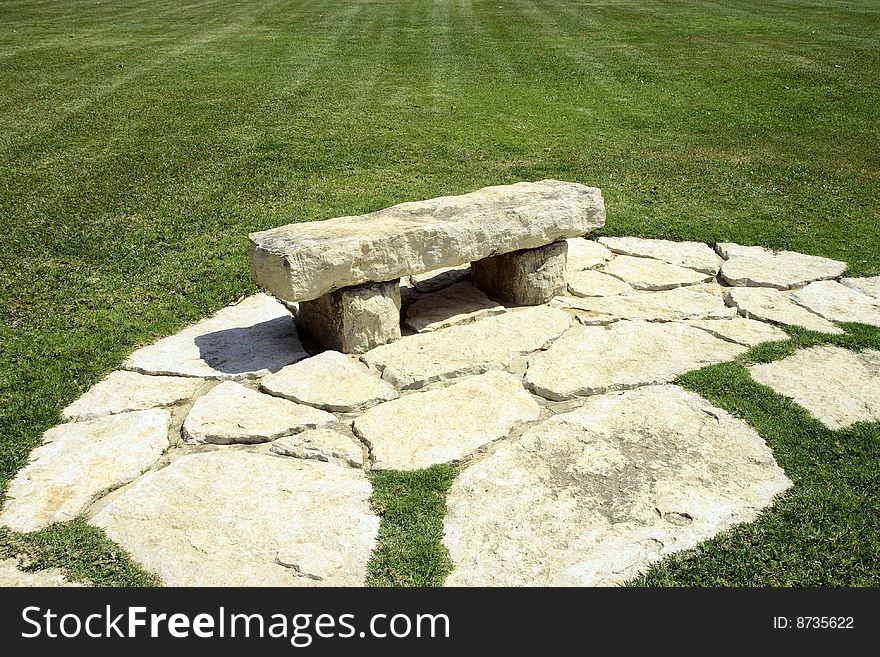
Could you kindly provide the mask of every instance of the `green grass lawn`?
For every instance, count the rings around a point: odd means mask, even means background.
[[[285,223],[367,212],[398,202],[472,190],[484,185],[553,177],[601,186],[609,209],[606,233],[766,245],[846,260],[852,275],[880,274],[880,7],[876,0],[554,0],[218,0],[195,3],[178,0],[5,0],[0,5],[0,452],[0,488],[22,466],[44,430],[60,421],[59,410],[114,368],[132,351],[252,291],[246,256],[246,233]],[[830,433],[746,378],[741,366],[733,363],[686,376],[683,383],[749,420],[765,436],[796,486],[783,502],[760,521],[659,566],[639,581],[654,584],[880,584],[880,526],[877,425]],[[453,473],[441,468],[422,474],[377,477],[374,504],[383,515],[382,544],[370,566],[370,582],[381,584],[437,583],[449,563],[437,542],[444,492]],[[98,532],[78,521],[27,537],[0,531],[0,554],[27,554],[35,566],[58,565],[101,584],[153,583]],[[876,332],[856,328],[855,346],[880,345]]]

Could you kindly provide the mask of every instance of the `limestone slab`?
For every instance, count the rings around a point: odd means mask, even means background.
[[[860,291],[833,281],[818,281],[810,284],[801,289],[791,293],[791,299],[798,304],[828,320],[838,322],[856,322],[880,327],[880,300],[865,294]]]
[[[392,400],[398,396],[396,389],[353,357],[333,351],[327,351],[286,367],[262,380],[261,387],[267,393],[299,403],[334,412],[349,412],[384,401]]]
[[[717,274],[723,261],[714,250],[704,243],[685,241],[679,242],[660,239],[647,239],[632,237],[602,237],[597,240],[612,252],[625,255],[653,258],[675,265],[699,271],[713,276]]]
[[[190,442],[221,444],[245,443],[249,444],[265,442],[301,431],[329,425],[337,421],[334,415],[318,409],[261,393],[231,381],[221,383],[196,401],[184,421],[182,431],[185,438]]]
[[[157,573],[168,586],[360,586],[364,582],[367,562],[376,543],[379,522],[368,506],[372,488],[362,471],[324,463],[229,449],[183,456],[162,469],[145,475],[101,510],[90,520],[148,570]]]
[[[723,279],[732,286],[759,287],[768,287],[783,290],[801,286],[814,281],[835,278],[841,275],[847,267],[846,263],[825,258],[788,251],[776,252],[756,246],[745,246],[729,243],[721,243],[717,245],[718,252],[726,259],[720,272]]]
[[[789,334],[775,326],[762,322],[737,316],[729,319],[717,320],[691,320],[686,323],[697,328],[704,330],[717,337],[750,347],[766,342],[789,340]]]
[[[581,270],[568,273],[567,280],[569,293],[577,297],[590,297],[613,296],[633,293],[633,289],[630,285],[615,277],[595,270]]]
[[[744,423],[694,394],[668,384],[591,398],[573,412],[558,415],[528,430],[519,442],[503,444],[484,459],[468,467],[454,480],[448,496],[443,541],[455,565],[445,584],[452,586],[571,586],[614,585],[632,578],[663,557],[689,548],[739,523],[750,522],[791,484],[758,434]]]
[[[880,422],[880,352],[869,350],[859,353],[833,346],[821,346],[801,350],[782,360],[750,367],[751,376],[758,382],[768,386],[780,394],[791,398],[829,428],[836,430],[848,427],[857,422]]]
[[[69,582],[59,569],[48,569],[24,572],[18,569],[16,559],[7,559],[0,561],[0,587],[79,587],[83,584]]]
[[[205,379],[189,377],[152,376],[124,370],[119,370],[110,374],[62,411],[62,417],[67,420],[78,420],[93,419],[102,416],[157,407],[167,407],[191,398],[205,383]]]
[[[352,438],[332,429],[315,429],[305,431],[296,435],[284,437],[277,440],[272,444],[270,451],[275,454],[304,459],[310,459],[327,462],[340,466],[363,468],[364,458],[363,450],[360,444],[356,444]]]
[[[524,389],[518,378],[508,373],[494,371],[466,379],[445,388],[417,393],[371,408],[353,422],[354,431],[370,448],[370,456],[375,468],[402,470],[413,470],[428,467],[434,464],[457,462],[494,441],[504,437],[519,423],[537,419],[541,408]]]
[[[841,283],[851,288],[863,293],[876,299],[880,299],[880,276],[873,277],[851,278],[842,278]]]
[[[262,376],[308,356],[299,340],[291,315],[284,305],[264,294],[256,294],[239,303],[222,309],[209,318],[187,327],[177,333],[136,351],[125,362],[125,369],[152,375],[189,376],[211,379],[238,379]]]
[[[374,281],[383,281],[480,260],[489,256],[538,247],[566,238],[584,235],[604,225],[605,209],[600,190],[575,183],[547,180],[490,187],[459,196],[449,196],[398,205],[366,215],[293,224],[249,235],[251,277],[276,297],[293,301],[311,300],[339,288]]]
[[[746,351],[746,347],[718,339],[706,332],[681,323],[652,323],[640,321],[623,321],[605,326],[575,326],[552,344],[548,350],[536,354],[530,359],[525,381],[533,392],[551,400],[563,400],[651,384],[669,382],[679,375],[711,364],[732,360]]]
[[[567,269],[570,275],[572,272],[590,269],[600,266],[612,259],[614,256],[612,252],[598,242],[593,240],[578,237],[568,239]]]
[[[113,415],[93,420],[63,424],[48,430],[43,436],[43,444],[31,452],[30,461],[11,481],[6,492],[7,499],[0,517],[0,524],[18,532],[36,531],[56,522],[66,522],[81,514],[102,494],[130,482],[155,463],[169,444],[170,412],[162,408]]]
[[[407,309],[405,323],[411,329],[418,332],[432,331],[458,324],[472,322],[482,318],[502,313],[506,310],[504,306],[492,300],[481,290],[469,282],[464,281],[430,294],[423,295]]]
[[[493,297],[512,303],[526,305],[539,305],[547,302],[555,296],[566,292],[566,269],[567,241],[561,240],[544,246],[531,249],[515,251],[485,258],[471,264],[472,278],[475,284]]]
[[[432,332],[405,336],[399,341],[378,347],[360,357],[367,365],[380,371],[383,379],[401,388],[419,388],[433,382],[505,368],[515,356],[531,352],[541,348],[560,335],[571,325],[572,320],[563,310],[547,307],[534,307],[513,310],[500,315],[486,318],[470,324],[455,326]]]
[[[729,303],[737,308],[740,314],[747,318],[765,321],[772,321],[783,324],[800,326],[810,330],[834,334],[843,334],[842,330],[827,320],[809,311],[793,302],[788,292],[767,288],[759,288],[742,287],[725,289],[725,294]]]
[[[645,258],[620,255],[601,267],[601,271],[621,279],[637,290],[648,290],[655,291],[672,289],[685,285],[690,285],[705,282],[712,279],[711,275],[650,258]]]
[[[432,293],[469,279],[471,273],[469,264],[450,267],[446,267],[430,271],[420,274],[416,274],[410,277],[411,283],[417,292],[422,293]]]

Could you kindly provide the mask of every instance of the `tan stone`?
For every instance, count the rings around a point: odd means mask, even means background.
[[[801,307],[792,301],[788,292],[767,288],[759,288],[742,287],[725,289],[725,294],[729,303],[737,308],[740,314],[747,318],[765,321],[772,321],[783,324],[800,326],[810,330],[834,334],[843,334],[841,329],[823,318]]]
[[[482,318],[503,313],[506,307],[489,299],[486,294],[469,282],[465,281],[423,296],[407,308],[405,325],[417,332],[432,331],[459,324],[472,322]]]
[[[452,267],[445,267],[420,274],[416,274],[410,277],[411,283],[417,292],[422,293],[432,293],[469,279],[471,273],[470,268],[470,263]]]
[[[816,280],[831,279],[840,276],[846,268],[846,263],[825,258],[787,251],[776,252],[755,246],[744,246],[728,243],[717,244],[718,251],[726,260],[721,269],[721,277],[731,285],[751,287],[756,286],[768,287],[783,290],[801,286]]]
[[[791,299],[798,304],[828,320],[838,322],[856,322],[880,327],[880,301],[857,290],[833,281],[820,281],[812,283],[801,289],[792,292]]]
[[[595,268],[609,261],[614,257],[612,252],[598,242],[588,239],[578,237],[568,239],[567,268],[569,276],[573,272]]]
[[[706,331],[719,338],[738,343],[745,346],[752,347],[765,342],[789,340],[789,336],[785,331],[766,323],[742,317],[734,317],[729,319],[719,320],[691,320],[686,322],[687,324]]]
[[[364,455],[362,446],[358,444],[350,437],[331,429],[315,429],[278,439],[272,444],[270,451],[275,454],[304,459],[310,459],[327,462],[340,466],[362,468],[364,464]]]
[[[482,259],[471,264],[473,282],[491,296],[512,303],[526,305],[539,305],[547,302],[555,296],[566,292],[566,264],[567,242],[563,240],[548,245],[532,249],[511,252]]]
[[[654,291],[667,290],[687,285],[695,284],[712,280],[711,275],[653,259],[619,255],[605,265],[601,267],[601,271],[621,279],[637,290],[647,290]]]
[[[0,587],[80,587],[84,584],[69,582],[61,571],[53,568],[36,571],[24,572],[18,569],[17,561],[12,558],[0,561]]]
[[[856,278],[842,278],[841,283],[851,288],[863,293],[876,299],[880,299],[880,276]]]
[[[718,273],[723,261],[706,243],[684,241],[680,242],[658,239],[647,239],[632,237],[601,237],[598,241],[612,252],[625,255],[654,258],[675,265],[714,275]]]
[[[577,297],[589,297],[612,296],[631,293],[634,291],[632,287],[623,281],[613,276],[594,270],[583,270],[568,273],[568,292]]]

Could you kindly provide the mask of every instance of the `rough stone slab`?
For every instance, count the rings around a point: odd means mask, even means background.
[[[695,270],[715,276],[718,272],[723,261],[714,250],[704,243],[686,241],[680,242],[658,239],[647,239],[632,237],[601,237],[598,241],[612,252],[625,255],[653,258],[675,265]]]
[[[548,180],[484,188],[472,193],[401,204],[366,215],[293,224],[249,235],[251,276],[276,297],[293,301],[312,300],[336,289],[373,281],[384,281],[475,261],[494,255],[524,249],[533,249],[562,239],[584,235],[604,225],[605,209],[600,190],[575,183]]]
[[[729,243],[721,243],[717,245],[718,252],[726,259],[720,272],[723,279],[732,286],[759,287],[768,287],[783,290],[801,286],[814,281],[835,278],[842,274],[846,268],[846,263],[825,258],[788,251],[775,252],[756,246],[745,246]]]
[[[511,303],[526,305],[539,305],[547,302],[555,296],[566,292],[566,265],[567,243],[565,239],[548,245],[532,249],[516,251],[490,257],[471,263],[472,277],[475,284],[492,296]]]
[[[445,584],[453,586],[581,586],[618,584],[634,577],[660,558],[695,545],[737,524],[751,521],[791,484],[759,435],[746,424],[694,394],[673,386],[659,386],[592,398],[576,411],[558,415],[530,429],[519,442],[505,444],[458,475],[449,492],[443,541],[455,565]]]
[[[848,287],[863,293],[876,299],[880,299],[880,276],[873,277],[853,278],[842,278],[840,282]]]
[[[308,356],[301,345],[289,311],[279,302],[264,294],[256,294],[239,303],[222,309],[209,318],[187,327],[177,333],[136,351],[126,360],[124,368],[145,374],[200,377],[210,379],[238,379],[262,376]]]
[[[458,324],[472,322],[482,318],[502,313],[506,310],[504,306],[488,298],[486,294],[469,282],[464,281],[445,288],[437,292],[424,295],[407,309],[405,324],[413,330],[419,332],[432,331]]]
[[[66,420],[81,420],[92,419],[103,416],[158,407],[167,407],[191,398],[206,383],[204,379],[189,377],[151,376],[129,371],[121,370],[110,374],[62,411],[62,417]]]
[[[712,364],[732,360],[746,351],[745,347],[716,338],[704,331],[679,323],[652,323],[640,321],[623,321],[605,326],[575,326],[552,344],[548,350],[535,354],[530,360],[524,381],[533,392],[551,400],[563,400],[651,384],[670,382],[679,375]]]
[[[581,270],[568,273],[568,290],[570,294],[579,297],[613,296],[633,293],[633,289],[630,285],[615,277],[595,270]]]
[[[225,444],[245,443],[249,444],[266,442],[307,429],[322,427],[336,422],[335,416],[322,410],[258,392],[228,380],[218,385],[202,397],[198,398],[184,421],[182,430],[185,440],[200,443]]]
[[[331,429],[315,429],[279,439],[272,444],[270,451],[278,455],[322,461],[345,467],[363,468],[364,463],[363,447],[348,436]]]
[[[400,279],[390,281],[366,284],[337,290],[310,301],[300,302],[296,320],[297,325],[308,333],[318,342],[326,348],[348,353],[362,353],[376,346],[396,340],[400,337],[400,314],[401,308]]]
[[[446,267],[411,276],[410,279],[413,286],[418,293],[432,293],[469,279],[471,272],[469,262],[468,264],[451,267]]]
[[[70,521],[83,512],[102,494],[130,482],[155,463],[169,444],[170,412],[162,408],[113,415],[93,420],[63,424],[45,431],[43,444],[31,452],[30,461],[12,480],[6,492],[7,499],[0,517],[0,524],[18,532],[37,531],[53,523]]]
[[[0,561],[0,587],[82,587],[82,583],[73,583],[67,580],[61,571],[57,569],[47,569],[36,571],[24,572],[18,569],[17,561],[12,558]]]
[[[737,308],[740,314],[747,318],[765,321],[772,321],[783,324],[800,326],[807,329],[832,334],[843,334],[841,329],[825,319],[803,308],[792,301],[788,292],[767,288],[752,288],[743,287],[725,289],[725,294],[729,303]]]
[[[157,573],[168,586],[362,586],[368,559],[375,546],[379,520],[369,509],[370,485],[363,472],[326,463],[227,449],[183,456],[161,470],[147,474],[102,509],[91,519],[148,570]]]
[[[567,330],[573,320],[563,311],[555,308],[535,307],[514,310],[469,324],[455,326],[437,331],[406,336],[394,343],[378,347],[360,357],[366,364],[382,372],[382,378],[401,388],[420,388],[430,383],[466,375],[504,369],[516,356],[540,349]]]
[[[602,267],[601,271],[621,279],[637,290],[660,291],[710,281],[713,277],[707,274],[650,258],[645,258],[619,255]]]
[[[335,412],[349,412],[381,402],[395,399],[399,394],[392,385],[382,380],[355,358],[333,351],[327,351],[287,367],[278,372],[263,379],[261,388],[270,394],[303,404]]]
[[[822,346],[799,350],[791,356],[771,363],[755,365],[749,368],[754,380],[793,400],[826,426],[834,430],[845,428],[857,422],[880,422],[880,352],[870,350],[858,353],[834,346]]]
[[[372,408],[354,421],[353,430],[370,448],[374,469],[416,470],[436,464],[457,462],[498,439],[505,437],[515,425],[538,418],[541,408],[525,390],[518,378],[508,373],[493,371],[467,379],[445,388],[417,393]]]
[[[737,316],[729,319],[721,320],[691,320],[686,322],[687,324],[706,331],[713,335],[745,346],[752,347],[765,342],[789,340],[789,334],[775,326],[762,322]]]
[[[578,237],[568,239],[567,270],[569,275],[573,272],[595,268],[606,263],[614,257],[613,253],[596,241]]]
[[[856,322],[869,325],[880,326],[880,301],[857,290],[833,281],[818,281],[810,284],[801,289],[791,293],[791,299],[798,304],[828,320],[838,322]]]
[[[579,298],[573,297],[558,297],[551,302],[553,306],[567,308],[574,312],[581,323],[591,323],[590,318],[608,317],[631,320],[662,321],[676,321],[690,319],[719,319],[731,317],[736,313],[735,309],[726,306],[721,286],[714,284],[698,284],[665,291],[651,292],[637,292],[633,294],[610,297]]]

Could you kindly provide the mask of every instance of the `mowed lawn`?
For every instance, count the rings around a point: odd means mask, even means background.
[[[118,365],[134,349],[255,290],[247,275],[246,234],[280,224],[367,212],[398,202],[472,190],[485,185],[552,177],[601,186],[608,208],[607,234],[758,244],[846,260],[851,275],[880,275],[880,4],[875,0],[544,0],[117,0],[4,0],[0,5],[0,476],[0,487],[22,466],[44,430],[60,421],[59,410]],[[741,365],[750,358],[770,360],[820,337],[793,330],[793,342],[684,377],[683,383],[752,423],[765,436],[796,487],[760,520],[658,566],[640,584],[880,585],[880,431],[875,423],[834,434],[748,378]],[[369,567],[373,584],[440,583],[449,563],[438,541],[450,468],[375,478],[377,510],[383,514],[382,543]],[[20,553],[35,567],[55,565],[100,584],[149,584],[157,582],[83,521],[74,521],[28,537],[0,531],[0,557]],[[878,331],[854,326],[845,346],[880,348]]]

